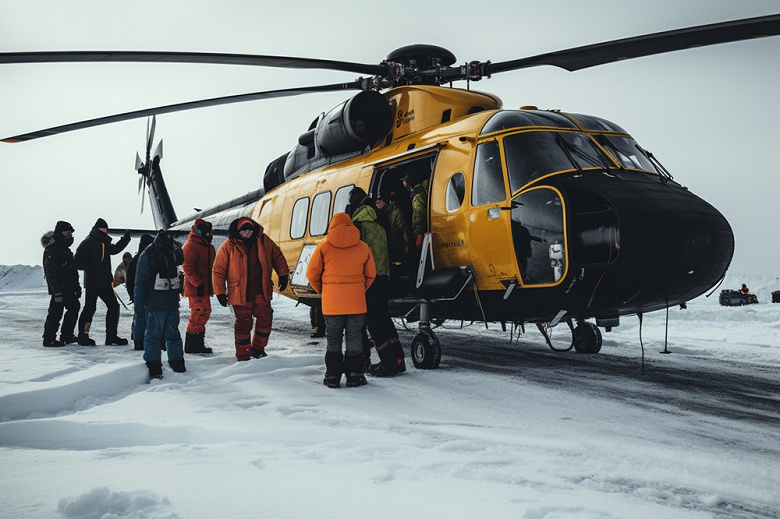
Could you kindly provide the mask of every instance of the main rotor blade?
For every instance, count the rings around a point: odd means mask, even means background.
[[[78,122],[1,139],[2,142],[12,143],[26,141],[76,130],[160,114],[170,113],[198,108],[236,103],[257,100],[286,97],[312,93],[355,89],[361,91],[363,83],[360,79],[350,83],[341,83],[325,85],[293,88],[235,95],[182,103],[140,110]]]
[[[780,34],[780,14],[772,15],[685,28],[606,42],[549,53],[526,58],[487,64],[486,74],[491,74],[543,65],[550,65],[573,71],[603,64],[657,54],[698,47],[776,35]]]
[[[0,53],[0,64],[62,62],[142,62],[218,64],[307,69],[325,69],[373,75],[385,75],[388,67],[381,65],[308,58],[244,54],[150,51],[45,51],[43,52],[22,52]]]
[[[150,121],[148,121],[147,128],[147,133],[146,154],[147,162],[150,157],[150,153],[154,138],[156,126],[156,115],[152,116]]]

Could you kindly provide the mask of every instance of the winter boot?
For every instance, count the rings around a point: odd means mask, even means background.
[[[185,347],[184,349],[185,353],[190,353],[194,354],[199,353],[212,353],[212,349],[204,347],[204,340],[205,332],[186,332]]]
[[[236,353],[236,357],[237,361],[247,361],[251,358],[252,354],[251,342],[250,339],[241,339],[236,341],[235,347]]]
[[[323,382],[323,384],[330,388],[339,388],[341,376],[344,369],[344,359],[341,353],[325,352],[326,373]]]
[[[359,354],[360,355],[354,355],[346,356],[344,362],[344,368],[346,376],[346,387],[356,387],[364,385],[367,383],[366,379],[363,373],[363,356]]]
[[[84,346],[95,346],[96,344],[94,340],[90,338],[87,334],[79,334],[77,341],[78,344]]]
[[[149,374],[152,379],[163,379],[162,364],[159,362],[145,362],[149,370]]]
[[[144,349],[144,345],[142,340],[134,340],[134,349],[137,351],[143,351]]]
[[[169,365],[173,371],[178,373],[182,373],[186,372],[185,362],[184,359],[179,359],[175,360],[170,360],[168,361]]]
[[[63,335],[60,336],[60,341],[64,344],[72,344],[77,342],[78,340],[76,336],[72,335],[67,336]]]
[[[43,346],[48,347],[61,347],[65,345],[65,343],[61,341],[54,339],[48,340],[44,339],[43,342]]]
[[[392,339],[378,347],[377,352],[380,358],[380,362],[376,364],[371,365],[369,373],[375,376],[383,377],[395,375],[406,370],[405,363],[403,356],[403,351],[400,346],[400,342],[396,339]],[[399,356],[399,349],[400,351],[400,359]]]
[[[104,345],[119,346],[128,345],[128,340],[117,336],[112,336],[114,337],[107,337]]]
[[[254,348],[253,346],[251,356],[256,359],[262,358],[267,356],[267,353],[265,352],[265,348]]]

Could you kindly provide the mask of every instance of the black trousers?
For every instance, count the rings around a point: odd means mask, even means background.
[[[398,340],[398,336],[393,322],[389,313],[388,302],[390,294],[390,280],[388,276],[377,276],[372,284],[366,293],[367,314],[366,315],[366,326],[371,337],[377,347],[381,347],[392,339]]]
[[[97,299],[99,298],[105,303],[107,308],[106,319],[106,338],[113,338],[117,336],[117,332],[119,317],[119,305],[116,296],[110,283],[108,285],[98,288],[86,288],[84,307],[78,321],[79,335],[89,335],[92,319],[95,313],[97,305]]]
[[[74,336],[74,331],[76,324],[80,307],[80,303],[75,294],[72,294],[63,296],[63,302],[59,303],[55,302],[55,295],[51,296],[48,312],[44,326],[43,340],[48,343],[56,340],[56,335],[65,310],[65,315],[62,324],[61,335],[64,339],[68,339]]]

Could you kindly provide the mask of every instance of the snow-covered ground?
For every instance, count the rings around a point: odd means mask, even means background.
[[[370,378],[367,387],[331,389],[322,386],[324,340],[309,340],[308,311],[283,296],[274,300],[275,320],[267,358],[237,364],[232,355],[232,316],[217,304],[206,335],[214,356],[186,356],[188,373],[174,374],[165,363],[165,379],[150,383],[140,354],[125,346],[42,348],[40,335],[48,301],[39,267],[0,267],[0,516],[7,518],[395,517],[641,518],[780,517],[780,304],[771,304],[771,291],[780,289],[780,279],[728,276],[723,288],[747,283],[762,303],[746,307],[719,307],[716,294],[669,310],[668,355],[660,355],[666,335],[666,311],[646,315],[641,330],[637,317],[627,318],[605,337],[601,354],[554,353],[533,326],[515,342],[498,326],[446,324],[436,331],[444,347],[441,368],[433,371],[409,370],[396,378]],[[92,337],[102,339],[104,311],[99,302]],[[130,314],[122,308],[120,335],[129,336]],[[569,331],[558,326],[553,338],[565,344]],[[401,332],[407,347],[414,332]],[[188,313],[182,303],[182,331]]]

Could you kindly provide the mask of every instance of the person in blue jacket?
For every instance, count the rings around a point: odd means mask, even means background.
[[[144,352],[143,356],[152,378],[162,378],[161,342],[163,338],[167,348],[168,365],[176,372],[186,372],[182,340],[179,330],[179,322],[180,280],[177,267],[183,263],[183,254],[181,248],[175,242],[172,235],[164,231],[160,231],[151,244],[141,254],[137,264],[134,283],[135,337],[143,337]]]

